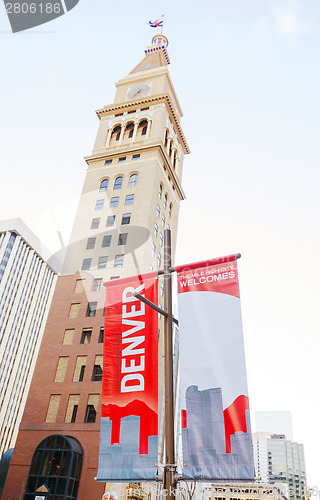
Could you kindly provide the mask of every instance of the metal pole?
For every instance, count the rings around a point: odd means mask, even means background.
[[[172,301],[172,279],[170,270],[171,268],[171,231],[167,228],[164,232],[164,309],[168,315],[164,319],[164,354],[165,368],[164,372],[165,378],[165,457],[164,480],[164,487],[167,491],[166,498],[173,500],[175,496],[173,491],[176,487],[175,472],[176,474],[175,457],[174,424],[174,405],[173,382],[173,354]]]

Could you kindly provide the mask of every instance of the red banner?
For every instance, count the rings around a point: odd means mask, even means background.
[[[132,295],[134,291],[145,297],[154,303],[158,304],[156,272],[142,275],[106,282],[106,304],[102,395],[102,415],[98,480],[124,479],[122,480],[154,479],[156,472],[154,465],[157,459],[158,411],[158,313]],[[115,457],[108,463],[107,459],[110,455]]]

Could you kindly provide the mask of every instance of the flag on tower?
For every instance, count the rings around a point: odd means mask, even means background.
[[[164,16],[163,14],[160,18],[152,22],[151,19],[149,22],[149,26],[154,28],[157,27],[163,27],[163,24]]]

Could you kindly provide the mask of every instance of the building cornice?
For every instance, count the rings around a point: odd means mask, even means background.
[[[182,145],[184,154],[189,154],[190,150],[183,132],[178,118],[175,109],[173,101],[169,94],[161,94],[152,96],[141,99],[123,102],[118,104],[114,104],[108,105],[103,108],[96,111],[96,113],[100,120],[104,117],[109,115],[116,114],[120,111],[122,112],[127,111],[131,111],[136,109],[139,104],[143,107],[152,105],[164,103],[168,111],[171,121],[174,125],[181,144]]]
[[[186,197],[181,185],[171,166],[166,153],[162,145],[163,144],[153,144],[139,147],[135,147],[131,149],[126,149],[126,151],[121,152],[121,155],[128,153],[134,153],[138,151],[143,151],[159,149],[166,168],[169,174],[170,179],[179,196],[180,200],[184,200]],[[118,151],[110,154],[106,151],[105,153],[99,153],[84,157],[85,160],[88,165],[92,162],[100,161],[105,158],[115,158],[119,156],[120,152]]]

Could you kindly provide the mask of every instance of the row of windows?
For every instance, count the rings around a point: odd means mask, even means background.
[[[131,213],[123,213],[121,221],[121,225],[125,225],[130,224],[131,218]],[[106,227],[113,227],[115,224],[116,215],[107,216]],[[99,227],[101,219],[100,217],[98,218],[93,218],[91,224],[91,229],[95,229],[99,228]]]
[[[97,411],[98,411],[100,395],[98,394],[89,394],[88,397],[84,421],[86,423],[94,423],[96,420]],[[64,421],[67,423],[74,423],[76,420],[80,399],[80,394],[71,394],[69,398]],[[55,423],[57,417],[60,401],[62,396],[58,394],[54,394],[50,396],[46,419],[46,423]]]
[[[80,339],[80,344],[88,344],[91,342],[93,329],[91,328],[86,328],[82,330],[82,331]],[[66,329],[64,333],[63,344],[64,345],[72,345],[74,340],[75,330],[73,329]],[[98,339],[98,343],[103,343],[104,339],[104,328],[100,327]],[[78,304],[74,304],[72,305],[76,305]]]
[[[133,137],[135,127],[135,123],[134,122],[130,122],[125,125],[125,126],[123,130],[123,135],[124,139]],[[123,127],[120,125],[116,125],[113,129],[111,133],[110,139],[110,143],[119,141],[121,136],[121,132]],[[147,133],[148,121],[144,119],[137,124],[137,133],[141,135],[141,136],[145,136]]]
[[[130,195],[126,195],[124,206],[132,205],[134,201],[134,194],[128,194]],[[110,207],[113,208],[118,207],[119,203],[119,196],[115,196],[117,197],[111,197],[110,202]],[[102,210],[104,206],[104,199],[98,199],[96,203],[95,210]]]
[[[114,267],[119,267],[123,266],[124,260],[124,254],[116,254],[114,258]],[[92,263],[92,258],[85,258],[87,259],[83,259],[81,270],[83,270],[87,271],[91,269]],[[98,262],[97,268],[99,269],[106,268],[106,267],[108,260],[108,256],[100,256]],[[125,243],[121,244],[124,245]]]
[[[90,301],[92,302],[88,302],[88,303],[85,316],[88,317],[92,317],[96,316],[97,309],[98,303],[97,301]],[[69,318],[74,319],[78,317],[80,310],[81,303],[72,303],[70,307],[69,314]],[[105,312],[105,311],[104,307],[103,310],[103,316]]]
[[[79,355],[77,357],[73,373],[72,382],[83,382],[85,373],[88,355]],[[67,369],[69,361],[69,356],[60,356],[58,360],[54,381],[56,383],[60,383],[64,382],[67,373]],[[102,381],[103,369],[103,354],[99,355],[96,355],[92,372],[91,377],[91,381]]]
[[[110,247],[112,239],[112,235],[105,235],[102,240],[102,244],[101,246],[102,248],[106,247]],[[128,233],[120,233],[118,237],[118,245],[126,245],[128,237]],[[94,249],[96,242],[96,237],[89,237],[87,241],[86,250]],[[84,259],[84,261],[87,261],[91,259],[89,259]],[[81,267],[83,268],[81,269],[89,269],[87,268]]]
[[[123,181],[123,177],[122,176],[118,176],[114,181],[113,190],[117,190],[122,188]],[[132,188],[136,186],[137,185],[137,181],[138,175],[136,174],[132,174],[129,179],[128,186],[128,187]],[[99,192],[106,192],[108,188],[109,183],[109,179],[105,178],[107,179],[102,180],[100,185]],[[123,159],[119,158],[119,160],[125,161],[125,157],[121,158]]]
[[[118,159],[118,163],[122,163],[126,161],[127,159],[127,157],[119,157]],[[105,165],[111,165],[113,163],[113,159],[109,159],[105,161]],[[136,154],[132,155],[132,160],[135,160],[140,158],[140,154]]]

